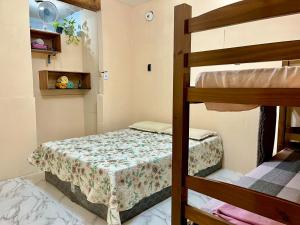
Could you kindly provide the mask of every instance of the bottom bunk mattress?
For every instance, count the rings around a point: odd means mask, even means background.
[[[236,184],[236,185],[253,190],[300,204],[300,150],[285,149],[280,152],[269,161],[264,163],[240,179]],[[229,221],[234,224],[280,224],[272,222],[268,219],[230,205],[214,199],[205,204],[201,209],[207,212],[217,215],[222,218]]]
[[[132,129],[126,129],[118,131],[103,134],[46,143],[41,145],[29,158],[30,163],[38,167],[47,173],[47,180],[54,184],[56,183],[58,187],[62,185],[60,181],[69,182],[71,192],[82,193],[87,202],[105,206],[104,210],[105,214],[98,213],[99,216],[106,217],[108,224],[121,224],[120,212],[124,212],[132,209],[144,199],[163,190],[167,190],[167,194],[163,200],[171,194],[168,189],[171,185],[172,136],[167,134],[155,133],[148,132]],[[206,170],[219,168],[223,155],[223,150],[221,138],[212,131],[211,135],[207,135],[203,140],[190,140],[189,174],[194,175]],[[122,220],[125,221],[132,216],[124,216]]]

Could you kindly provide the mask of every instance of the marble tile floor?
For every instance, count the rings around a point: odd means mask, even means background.
[[[0,225],[87,225],[106,225],[105,221],[81,207],[71,201],[53,186],[45,181],[43,172],[35,175],[0,182]],[[124,225],[171,225],[171,199],[169,198],[146,211],[129,221]],[[243,175],[232,171],[223,169],[210,175],[209,178],[231,183],[236,181]],[[190,190],[189,195],[189,204],[196,207],[200,207],[207,202],[209,198]]]

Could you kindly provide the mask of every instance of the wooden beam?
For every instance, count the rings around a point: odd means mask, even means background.
[[[174,45],[174,64],[173,87],[173,143],[172,166],[172,225],[186,225],[187,221],[184,215],[185,206],[187,203],[187,189],[185,186],[185,178],[188,174],[188,161],[189,139],[189,104],[186,100],[187,90],[190,84],[190,69],[186,67],[186,63],[185,54],[191,52],[191,35],[186,32],[187,28],[186,20],[192,17],[192,10],[191,6],[184,4],[175,7]]]
[[[300,127],[289,127],[286,129],[288,131],[285,131],[289,133],[300,134]]]
[[[195,208],[190,206],[185,206],[185,214],[187,218],[197,224],[202,225],[230,225],[232,224],[219,218],[210,214]]]
[[[287,60],[300,59],[300,41],[298,40],[296,41],[292,41],[272,43],[240,47],[215,50],[200,52],[196,52],[188,54],[188,65],[191,67],[205,66],[218,65],[231,64],[248,63],[257,62],[276,61]]]
[[[230,184],[206,179],[198,177],[194,177],[188,176],[186,179],[186,184],[188,188],[201,193],[241,208],[285,224],[298,224],[300,220],[300,205],[283,199],[271,196],[258,192],[237,186]]]
[[[285,141],[286,129],[286,125],[287,107],[280,106],[279,109],[278,127],[277,142],[277,152],[278,152],[285,148],[286,144]]]
[[[94,11],[99,11],[101,8],[101,3],[100,1],[102,0],[60,0],[60,1],[77,6],[83,8]]]
[[[300,142],[300,134],[294,133],[288,133],[287,131],[286,135],[288,139],[288,140],[293,141],[295,141]]]
[[[285,61],[283,62],[283,66],[299,66],[300,64],[300,60],[299,59],[297,60]]]
[[[300,11],[300,0],[244,0],[239,2],[219,8],[189,20],[189,33],[196,32],[233,25],[264,19],[282,16],[299,13]]]
[[[188,89],[188,94],[187,98],[189,102],[194,103],[201,103],[205,102],[220,103],[245,104],[252,105],[277,106],[300,106],[300,89],[296,88],[198,88],[192,87]]]

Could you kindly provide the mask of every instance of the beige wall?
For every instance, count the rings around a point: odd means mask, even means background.
[[[34,168],[29,165],[27,158],[32,151],[36,146],[36,130],[35,107],[35,100],[33,96],[30,49],[28,4],[28,0],[2,0],[0,3],[0,22],[1,26],[0,51],[1,84],[0,93],[0,141],[1,145],[0,152],[0,180],[23,175],[33,172]],[[11,14],[18,8],[18,13]]]
[[[93,134],[97,133],[97,97],[99,93],[99,84],[100,80],[99,73],[100,69],[102,66],[99,55],[102,54],[102,41],[100,37],[102,36],[101,25],[101,13],[99,12],[96,13],[92,11],[87,10],[83,10],[81,14],[81,20],[85,27],[89,27],[84,31],[83,46],[83,70],[91,73],[92,90],[88,92],[88,94],[84,96],[84,119],[85,133],[86,135]]]
[[[99,110],[99,117],[102,118],[102,122],[98,121],[99,130],[106,131],[114,130],[128,126],[132,120],[132,105],[133,101],[132,96],[132,88],[136,81],[132,80],[134,71],[133,63],[132,26],[134,25],[131,21],[132,8],[127,5],[122,3],[117,0],[102,0],[102,16],[103,50],[103,69],[109,71],[109,80],[102,80],[102,87],[98,99],[99,107],[102,111]]]
[[[56,140],[93,134],[97,133],[97,107],[98,79],[99,62],[98,39],[98,14],[94,12],[86,10],[81,10],[81,21],[89,28],[83,31],[85,33],[78,46],[71,43],[71,45],[66,44],[67,37],[62,34],[62,52],[51,58],[51,63],[47,65],[47,56],[43,54],[37,53],[32,53],[32,65],[36,103],[37,131],[37,140],[39,144],[47,141]],[[83,96],[43,96],[40,91],[38,74],[40,70],[84,71],[91,72],[92,90]]]
[[[132,9],[133,32],[131,37],[134,44],[134,51],[133,55],[134,61],[134,75],[132,79],[134,100],[133,111],[134,120],[154,120],[171,122],[172,109],[173,39],[173,7],[178,4],[187,3],[193,6],[193,16],[198,15],[230,3],[236,2],[233,0],[172,0],[167,1],[163,0],[153,0],[144,4],[138,5]],[[225,154],[224,167],[243,172],[248,171],[254,167],[256,163],[257,135],[259,111],[258,109],[246,112],[236,113],[223,113],[209,112],[205,110],[204,106],[194,105],[191,109],[191,126],[195,127],[215,130],[220,133],[224,142]],[[300,30],[298,24],[300,20],[300,16],[289,16],[291,17],[282,18],[221,29],[204,32],[193,35],[192,50],[196,51],[277,41],[299,39]],[[155,13],[155,17],[154,21],[150,23],[145,21],[144,13],[152,9]],[[204,70],[232,68],[233,66],[222,67],[213,68],[196,68],[192,70],[193,78],[199,71]],[[148,63],[152,63],[153,67],[153,72],[147,72],[146,67]],[[265,64],[262,66],[281,66],[279,62]],[[242,65],[240,67],[256,67],[259,65]]]
[[[78,46],[66,44],[66,37],[63,35],[62,42],[62,52],[51,58],[51,63],[47,65],[47,56],[43,54],[37,53],[32,53],[32,65],[34,84],[34,88],[36,100],[37,133],[37,137],[38,143],[42,143],[48,141],[80,136],[84,135],[84,98],[81,96],[43,96],[40,91],[39,86],[39,79],[38,75],[40,70],[54,70],[77,71],[83,71],[82,41]]]
[[[84,135],[96,132],[96,123],[99,130],[107,131],[126,127],[131,122],[145,119],[171,122],[172,96],[173,14],[173,6],[183,2],[193,5],[193,14],[197,15],[235,1],[215,0],[191,0],[187,1],[175,0],[156,0],[134,7],[130,7],[116,0],[102,0],[102,21],[98,13],[103,35],[98,37],[101,46],[103,38],[103,61],[93,42],[86,48],[72,48],[68,46],[63,46],[63,51],[49,67],[44,56],[33,55],[33,67],[31,63],[29,29],[28,0],[1,0],[0,5],[0,17],[2,32],[0,47],[2,53],[0,63],[2,70],[2,85],[0,91],[0,141],[1,145],[0,174],[0,179],[24,175],[35,171],[27,162],[27,157],[36,146],[36,118],[37,116],[38,142]],[[244,172],[255,166],[256,156],[258,110],[241,113],[222,113],[208,112],[200,105],[192,107],[191,125],[195,127],[217,130],[223,137],[225,149],[225,167]],[[193,36],[193,51],[249,44],[283,40],[298,39],[300,32],[298,24],[299,16],[291,16],[286,18],[260,22],[200,33]],[[96,63],[91,67],[94,88],[87,97],[42,97],[39,92],[37,81],[37,71],[45,68],[72,70],[86,70],[90,59]],[[101,81],[98,95],[98,64],[100,60],[100,68],[109,71],[109,80]],[[156,17],[152,23],[145,22],[144,13],[149,10],[154,10]],[[149,74],[145,68],[149,62],[153,65],[153,71]],[[93,40],[97,39],[97,32],[92,32],[91,36]],[[11,17],[10,12],[19,9],[17,14]],[[193,74],[200,72],[198,68],[193,70]],[[265,66],[280,65],[280,63],[273,63]],[[89,41],[81,43],[85,46]],[[93,28],[98,24],[93,22]],[[87,12],[86,19],[90,16]]]

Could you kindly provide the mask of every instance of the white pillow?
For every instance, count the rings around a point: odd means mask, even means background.
[[[216,132],[207,130],[193,128],[189,128],[189,138],[191,139],[198,140],[202,140],[208,137],[212,136],[216,136],[217,134]],[[161,133],[166,134],[172,135],[172,128],[168,128]]]
[[[163,123],[150,121],[142,121],[133,124],[128,127],[130,128],[145,131],[153,132],[158,133],[160,133],[167,129],[172,127],[172,125],[167,123]]]

